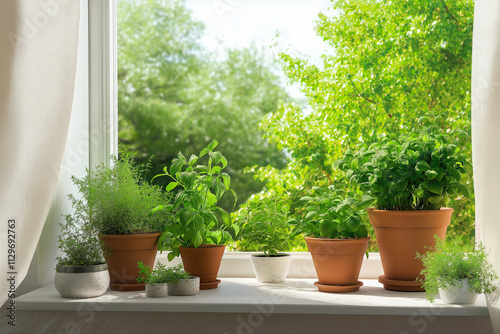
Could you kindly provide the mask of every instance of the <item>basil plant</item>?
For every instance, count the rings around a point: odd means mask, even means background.
[[[222,170],[227,167],[227,161],[220,151],[213,151],[219,143],[214,139],[207,147],[202,150],[199,156],[193,155],[188,159],[179,151],[177,158],[173,159],[170,169],[164,167],[164,173],[156,175],[153,179],[159,177],[169,177],[172,181],[166,185],[166,192],[174,193],[174,201],[156,207],[153,212],[162,211],[169,216],[173,216],[160,237],[158,246],[160,250],[170,250],[168,257],[169,261],[180,254],[179,247],[192,247],[197,248],[205,244],[212,244],[221,245],[232,241],[230,230],[237,235],[239,231],[238,226],[232,223],[229,213],[217,205],[218,202],[227,191],[233,194],[235,206],[237,198],[235,193],[230,187],[230,176]],[[197,164],[201,157],[209,157],[205,164]]]

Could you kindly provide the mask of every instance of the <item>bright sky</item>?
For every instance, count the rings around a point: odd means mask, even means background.
[[[276,32],[280,31],[279,44],[279,50],[286,50],[293,55],[301,54],[310,56],[313,61],[326,51],[331,53],[331,48],[316,35],[314,29],[318,13],[322,11],[326,13],[331,2],[327,0],[186,0],[187,7],[193,10],[195,17],[205,23],[205,36],[202,40],[206,47],[213,50],[217,49],[221,44],[226,47],[237,48],[250,46],[252,42],[259,46],[264,46],[271,56],[272,52],[268,47],[274,44]],[[298,91],[298,87],[287,87],[292,97],[301,98],[302,94]]]

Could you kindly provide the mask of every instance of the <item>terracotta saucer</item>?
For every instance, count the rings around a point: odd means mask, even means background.
[[[200,283],[200,290],[204,290],[213,289],[217,288],[217,287],[221,282],[221,280],[217,280],[213,282],[210,282]]]
[[[110,283],[110,289],[116,291],[138,291],[145,290],[145,284],[143,283],[122,284],[120,283]]]
[[[417,281],[395,280],[389,279],[384,276],[384,275],[380,275],[382,276],[379,276],[378,281],[383,284],[385,289],[390,290],[398,291],[417,292],[421,292],[426,290],[421,287],[421,283]]]
[[[356,284],[352,285],[326,285],[320,284],[318,280],[317,282],[314,283],[315,286],[317,286],[319,291],[324,292],[335,293],[354,292],[359,290],[359,289],[363,284],[363,282],[359,281]]]

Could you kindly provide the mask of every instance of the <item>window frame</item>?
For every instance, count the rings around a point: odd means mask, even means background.
[[[89,6],[89,166],[93,167],[99,164],[109,165],[109,156],[118,154],[118,131],[117,74],[117,0],[89,0]],[[226,252],[222,260],[219,276],[224,277],[253,277],[253,271],[251,270],[250,255],[256,252]],[[289,277],[304,278],[316,277],[310,253],[306,252],[292,252],[292,258]],[[369,253],[369,257],[364,259],[360,279],[376,278],[383,274],[382,265],[379,253]],[[166,252],[158,252],[157,259],[163,262],[168,262],[166,258]],[[176,258],[171,264],[180,263],[180,259]]]

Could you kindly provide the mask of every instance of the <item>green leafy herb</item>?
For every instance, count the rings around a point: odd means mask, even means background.
[[[299,234],[304,234],[305,236],[320,237],[335,239],[350,238],[361,238],[369,236],[366,227],[363,221],[363,215],[365,215],[364,207],[369,203],[374,201],[372,199],[359,193],[351,192],[349,195],[345,190],[339,189],[330,186],[325,188],[315,187],[311,190],[310,194],[301,198],[306,204],[306,209],[305,214],[300,220],[292,219],[288,222],[295,227],[292,236]]]
[[[478,293],[490,293],[496,290],[496,287],[491,283],[498,278],[487,258],[487,254],[482,244],[477,245],[475,249],[467,246],[461,246],[455,242],[446,242],[435,236],[436,246],[423,255],[417,253],[417,258],[422,260],[424,267],[418,280],[422,282],[427,294],[427,300],[433,302],[439,288],[445,289],[447,285],[454,286],[460,285],[461,279],[468,279],[471,292]]]
[[[189,273],[185,272],[181,263],[173,267],[167,267],[163,264],[158,261],[156,265],[152,271],[149,266],[144,266],[142,262],[138,262],[139,276],[136,280],[140,283],[144,282],[153,285],[167,283],[173,283],[177,282],[181,279],[185,279],[190,277]]]
[[[244,251],[260,251],[264,252],[265,256],[274,256],[281,252],[285,252],[290,251],[293,246],[293,237],[290,236],[291,232],[291,228],[288,222],[288,208],[275,197],[254,195],[259,199],[252,198],[239,209],[234,215],[235,219],[235,223],[241,226],[240,239],[237,245],[238,249]]]
[[[444,132],[433,126],[428,126],[418,133],[403,134],[396,138],[389,136],[367,146],[363,144],[359,145],[358,151],[346,150],[343,159],[337,160],[334,165],[344,171],[346,177],[350,184],[358,186],[363,191],[374,198],[378,209],[397,210],[435,210],[447,205],[451,198],[462,196],[469,197],[469,180],[467,171],[469,164],[467,156],[460,147],[457,138],[468,135],[460,130]]]
[[[227,231],[232,230],[236,235],[239,229],[232,224],[229,213],[217,205],[218,202],[227,191],[233,195],[235,205],[237,198],[235,193],[230,187],[230,176],[223,171],[229,163],[220,151],[214,151],[218,144],[214,139],[198,156],[193,155],[188,159],[179,151],[177,158],[173,160],[169,171],[166,167],[163,174],[157,174],[154,178],[167,176],[172,180],[166,187],[166,192],[175,194],[173,203],[168,202],[155,208],[153,212],[162,211],[175,217],[167,225],[160,239],[159,250],[171,250],[168,256],[169,260],[180,254],[179,247],[198,247],[204,244],[224,244],[232,240],[232,235]],[[207,164],[200,164],[199,159],[207,156]]]

